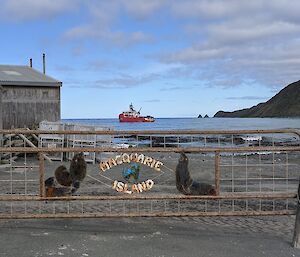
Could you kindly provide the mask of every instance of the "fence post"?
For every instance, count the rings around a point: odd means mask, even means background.
[[[298,248],[300,248],[300,180],[299,182],[297,198],[297,207],[295,223],[294,233],[293,242],[293,247]]]
[[[45,197],[46,194],[45,189],[45,169],[44,154],[40,152],[39,154],[38,152],[39,164],[39,193],[40,197]]]
[[[217,197],[219,194],[220,196],[220,154],[217,150],[215,153],[215,187]]]

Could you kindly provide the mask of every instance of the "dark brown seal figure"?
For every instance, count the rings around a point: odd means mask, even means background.
[[[75,192],[80,186],[80,182],[82,182],[86,176],[86,162],[85,162],[83,153],[77,153],[79,154],[75,154],[71,162],[70,167],[70,175],[72,180],[72,184],[75,189]]]
[[[54,177],[51,177],[46,180],[45,181],[45,187],[46,197],[55,197],[66,196],[71,195],[72,191],[70,187],[64,187],[58,186],[56,182]]]
[[[202,183],[195,181],[191,178],[190,173],[188,167],[188,157],[184,154],[186,153],[181,153],[180,156],[176,169],[176,186],[179,192],[180,192],[186,195],[216,195],[216,191],[214,187],[211,185],[206,183]]]
[[[69,171],[68,170],[64,165],[59,166],[55,171],[55,178],[58,184],[65,187],[71,187],[72,185],[72,193],[73,193],[78,190],[80,186],[80,181],[81,183],[84,179],[86,175],[86,163],[84,159],[83,153],[77,153],[79,154],[75,154],[71,161]],[[49,179],[48,183],[51,182]]]
[[[56,180],[60,185],[68,187],[72,185],[72,179],[70,174],[66,167],[64,165],[60,165],[55,171],[55,176]]]

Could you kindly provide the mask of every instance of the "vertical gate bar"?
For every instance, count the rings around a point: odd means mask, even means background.
[[[286,187],[287,193],[289,190],[289,165],[288,152],[286,152],[286,185],[287,189]],[[289,206],[289,202],[287,198],[286,203],[286,210],[288,210]]]
[[[275,154],[276,153],[272,152],[272,175],[273,179],[272,183],[273,181],[272,187],[274,193],[275,190]],[[272,147],[274,147],[275,146],[274,135],[273,133],[272,135]]]
[[[13,170],[12,165],[12,153],[10,153],[10,162],[9,160],[10,166],[10,193],[12,196],[13,192],[13,177],[12,168]]]
[[[234,182],[233,167],[233,152],[231,155],[231,192],[234,192]],[[234,147],[234,137],[232,133],[231,138],[231,147]]]
[[[43,153],[40,152],[38,155],[39,161],[39,184],[40,182],[39,189],[39,193],[40,197],[44,197],[46,196],[45,187],[45,182],[44,184],[45,178],[45,166],[44,157]]]
[[[27,195],[27,153],[25,153],[24,156],[24,180],[25,178],[24,187],[25,187],[24,190],[25,195]],[[24,148],[25,146],[25,140],[24,142]]]
[[[298,248],[300,248],[300,181],[298,187],[297,201],[297,209],[295,223],[294,233],[293,240],[293,247]]]
[[[9,155],[10,161],[9,159],[10,169],[10,192],[12,196],[13,193],[13,182],[12,167],[12,163],[13,165],[12,160],[12,153],[10,153]],[[9,136],[9,146],[11,149],[12,145],[12,139],[10,134]]]
[[[259,211],[263,210],[262,209],[262,200],[260,198],[259,203]]]
[[[275,154],[276,153],[272,152],[272,189],[274,193],[275,190]]]
[[[234,192],[234,186],[235,188],[234,181],[234,165],[233,167],[234,163],[234,153],[232,153],[231,156],[231,192]]]
[[[259,192],[263,191],[262,190],[262,168],[261,163],[262,165],[261,160],[261,155],[259,152],[258,156],[259,160],[259,177],[260,175],[259,184]],[[261,140],[259,140],[259,148],[261,145]]]
[[[246,169],[245,174],[246,179],[245,182],[246,192],[248,192],[248,155],[246,152],[245,159],[245,171]]]
[[[289,163],[288,152],[286,152],[286,190],[288,193],[289,189]]]
[[[215,154],[215,185],[216,195],[220,195],[220,152],[216,151]]]

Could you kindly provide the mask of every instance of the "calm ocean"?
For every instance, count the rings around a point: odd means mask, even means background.
[[[300,129],[300,118],[157,118],[155,122],[150,123],[144,122],[122,123],[117,119],[64,119],[61,121],[68,123],[78,123],[82,124],[106,126],[112,127],[116,130],[181,130],[185,129],[192,130],[226,130],[269,129],[274,129],[295,128]]]

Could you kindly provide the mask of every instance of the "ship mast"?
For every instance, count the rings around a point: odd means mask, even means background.
[[[131,103],[129,107],[130,111],[133,112],[134,112],[134,109],[132,103]]]

